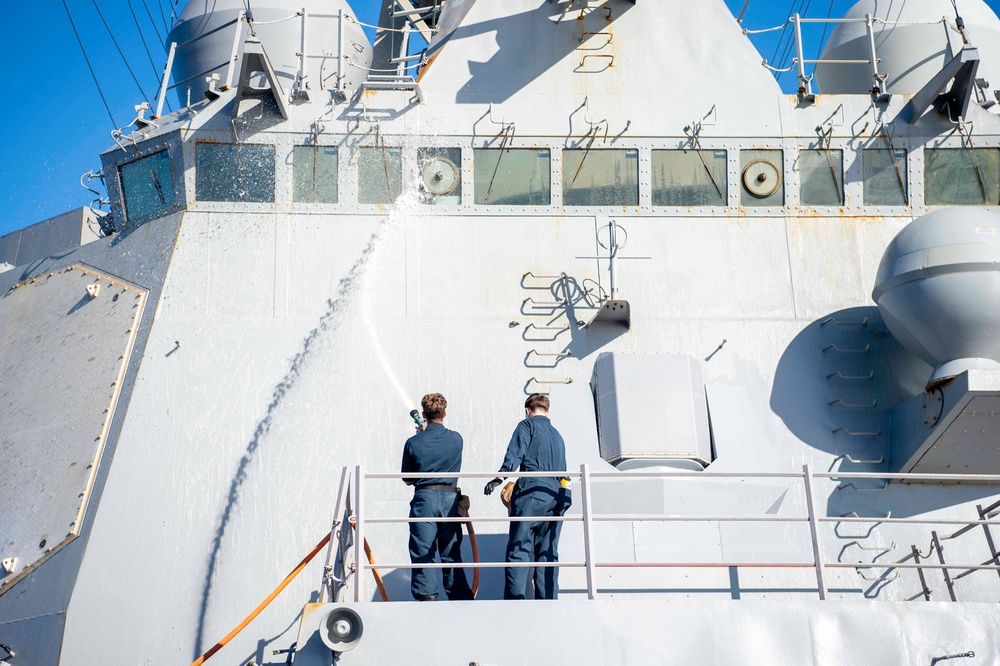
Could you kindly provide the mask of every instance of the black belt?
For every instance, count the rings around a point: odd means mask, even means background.
[[[436,491],[449,492],[460,493],[461,491],[459,487],[448,485],[426,485],[422,486],[417,486],[415,490],[432,490]]]

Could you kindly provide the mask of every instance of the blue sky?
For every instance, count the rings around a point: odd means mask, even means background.
[[[8,155],[0,167],[2,194],[0,213],[0,235],[88,203],[95,197],[80,187],[80,174],[100,168],[99,155],[113,143],[109,135],[113,127],[75,37],[62,0],[41,0],[37,3],[5,1],[5,24],[11,27],[0,44],[0,60],[9,70],[0,133]],[[166,55],[162,43],[175,1],[182,7],[186,0],[66,0],[116,123],[121,127],[135,118],[134,106],[142,101],[140,87],[152,102]],[[752,0],[744,24],[751,29],[781,24],[795,8],[808,8],[808,16],[825,17],[829,8],[836,17],[852,5],[854,0]],[[780,61],[788,42],[776,43],[780,33],[769,33],[754,40],[764,59]],[[377,0],[349,0],[360,21],[374,23],[377,19]],[[107,21],[139,84],[133,79],[104,26],[95,5]],[[789,91],[795,87],[794,77],[786,74],[781,83]],[[725,0],[734,13],[739,12],[744,0]],[[806,35],[806,43],[818,43],[819,34]],[[1000,0],[987,0],[994,11],[1000,11]],[[139,34],[148,46],[149,56]]]

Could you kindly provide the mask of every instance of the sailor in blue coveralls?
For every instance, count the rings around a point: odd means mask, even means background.
[[[421,402],[424,417],[428,423],[425,429],[407,440],[403,450],[401,472],[456,473],[461,471],[463,442],[460,434],[443,426],[447,403],[442,394],[425,395]],[[461,563],[462,524],[457,522],[443,523],[422,522],[409,524],[409,553],[412,564],[433,563],[437,552],[442,563]],[[424,478],[403,480],[408,485],[413,485],[415,490],[410,506],[409,517],[459,517],[458,504],[460,493],[456,478],[436,478],[429,476]],[[411,594],[418,601],[432,601],[437,599],[438,589],[434,569],[413,568],[411,576]],[[444,590],[450,600],[471,600],[473,596],[463,569],[442,569]]]
[[[566,466],[564,440],[548,419],[549,397],[539,394],[532,394],[525,403],[525,419],[518,424],[510,441],[500,472],[531,472],[546,471],[565,472]],[[511,500],[511,516],[563,516],[572,504],[568,478],[556,477],[519,478]],[[519,521],[510,523],[506,562],[558,562],[558,541],[561,529],[561,521]],[[558,595],[558,567],[536,567],[534,575],[534,599],[556,599]],[[505,599],[526,599],[529,568],[513,567],[505,569]],[[489,496],[504,480],[499,477],[487,483],[484,492]]]

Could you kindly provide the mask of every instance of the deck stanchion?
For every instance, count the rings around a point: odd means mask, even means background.
[[[355,529],[354,562],[355,566],[354,577],[354,601],[360,603],[364,598],[363,590],[364,578],[364,561],[362,557],[365,534],[363,517],[364,505],[364,479],[363,466],[359,465],[355,467],[355,494],[356,498],[355,515]]]
[[[810,528],[815,569],[820,600],[826,600],[827,590],[824,577],[824,568],[815,505],[813,497],[812,476],[809,464],[804,464],[803,469],[803,476],[808,517]]]
[[[596,599],[596,575],[593,548],[592,519],[592,512],[590,490],[589,466],[584,463],[581,467],[580,484],[580,492],[582,505],[583,523],[584,554],[588,599]]]

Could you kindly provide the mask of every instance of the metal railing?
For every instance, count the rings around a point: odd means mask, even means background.
[[[829,516],[817,511],[813,483],[818,479],[853,482],[865,480],[946,483],[1000,484],[1000,475],[946,474],[898,474],[855,472],[815,472],[806,464],[800,472],[769,472],[749,473],[727,472],[612,471],[592,472],[588,465],[581,465],[579,471],[559,473],[561,477],[577,480],[579,515],[541,517],[485,516],[475,518],[474,523],[547,522],[583,523],[583,561],[542,563],[530,562],[498,562],[462,563],[461,568],[552,567],[585,569],[587,597],[594,600],[598,594],[596,574],[597,569],[675,569],[698,568],[814,569],[819,600],[828,597],[826,571],[836,569],[898,570],[917,569],[923,579],[923,570],[941,570],[955,601],[949,570],[962,570],[961,577],[980,570],[1000,571],[1000,556],[992,546],[993,542],[988,525],[1000,525],[996,518],[1000,501],[984,509],[979,506],[979,519],[869,517],[856,515]],[[808,524],[813,559],[804,561],[772,561],[612,562],[595,560],[594,523],[641,522],[664,522],[771,523]],[[595,480],[628,478],[697,480],[716,479],[772,479],[799,480],[803,485],[806,515],[624,514],[594,514],[592,499]],[[961,526],[955,532],[939,539],[952,539],[978,526],[983,526],[993,555],[987,562],[970,564],[945,563],[942,552],[938,549],[939,563],[922,562],[910,555],[898,562],[872,563],[854,563],[831,561],[824,557],[824,542],[820,526],[827,523],[850,523]],[[337,550],[338,532],[349,522],[355,529],[353,556],[342,563],[348,572],[340,583],[353,576],[353,598],[357,603],[365,600],[365,572],[378,568],[390,570],[456,568],[454,563],[372,563],[360,561],[367,525],[422,523],[468,523],[469,517],[438,518],[370,517],[366,514],[366,482],[372,480],[400,480],[425,478],[427,473],[369,473],[358,465],[352,471],[344,467],[337,501],[321,601],[334,594],[331,574]],[[483,473],[434,473],[435,479],[493,479],[497,472]],[[507,478],[553,477],[552,472],[506,473]],[[933,532],[933,542],[939,543],[937,533]]]
[[[307,74],[306,67],[308,59],[335,59],[337,64],[336,72],[324,78],[322,66],[320,72],[320,89],[332,88],[343,91],[345,79],[345,66],[350,65],[356,66],[344,52],[345,33],[344,21],[358,21],[342,10],[334,14],[309,13],[305,7],[286,17],[264,22],[253,22],[242,10],[237,17],[185,42],[171,42],[168,49],[168,56],[160,83],[154,119],[161,117],[167,92],[204,77],[209,84],[209,92],[215,92],[214,84],[222,79],[219,69],[226,69],[224,82],[220,91],[229,90],[233,85],[242,41],[246,40],[248,28],[253,35],[253,26],[273,24],[300,18],[299,35],[300,40],[299,51],[295,55],[298,61],[297,73],[288,96],[293,97],[302,91]],[[170,85],[170,78],[177,53],[217,33],[233,27],[233,41],[229,59]],[[307,46],[307,37],[310,20],[337,20],[338,44],[337,53],[309,53]],[[336,76],[336,85],[326,87],[326,79]]]
[[[812,87],[813,74],[806,74],[806,65],[826,64],[831,65],[869,65],[872,82],[871,93],[877,95],[885,95],[888,75],[879,71],[879,59],[876,52],[875,25],[916,25],[916,23],[886,21],[867,14],[862,18],[805,18],[796,12],[781,26],[759,30],[743,29],[744,34],[755,34],[786,29],[790,24],[793,28],[796,56],[793,60],[792,66],[786,69],[780,69],[769,65],[764,61],[764,66],[773,71],[781,73],[796,70],[799,83],[798,91],[799,97],[810,98],[814,95]],[[852,24],[865,24],[867,40],[868,57],[863,59],[836,59],[826,58],[806,59],[804,53],[804,42],[802,32],[802,24]],[[947,36],[948,22],[945,16],[938,21],[928,22],[919,24],[933,25],[938,24],[943,25]]]

